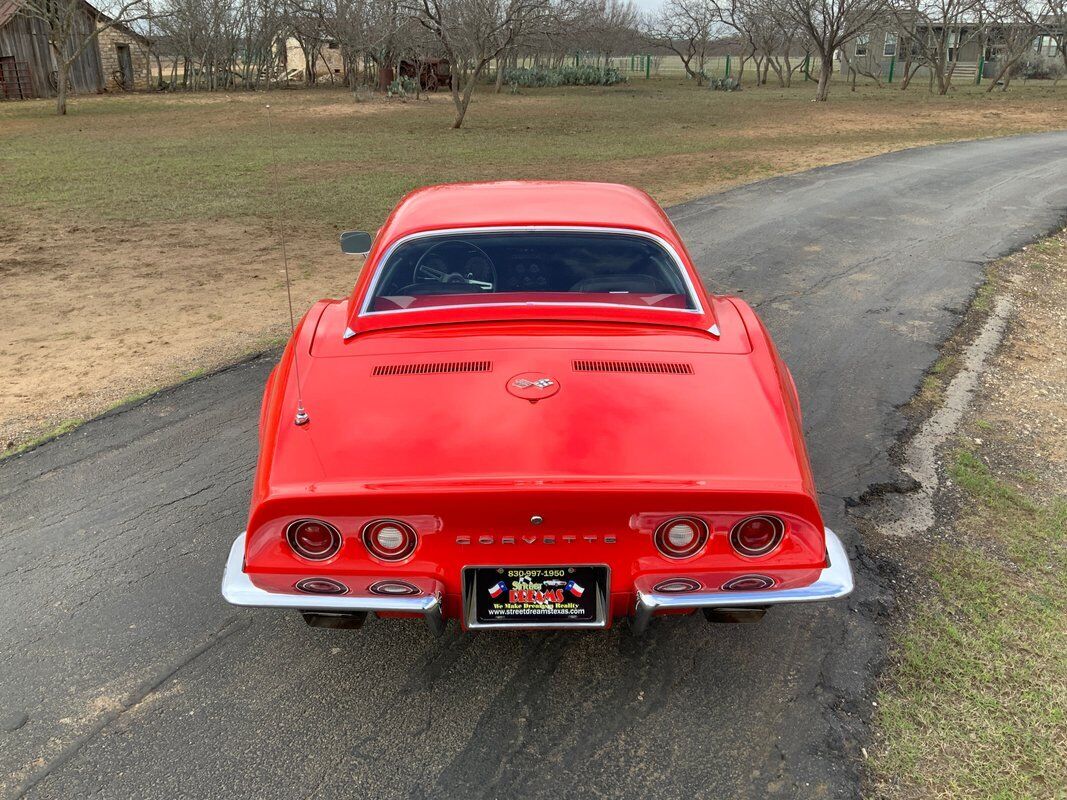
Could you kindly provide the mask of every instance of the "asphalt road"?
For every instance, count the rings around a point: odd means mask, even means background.
[[[244,522],[254,459],[256,413],[269,357],[190,383],[0,465],[0,790],[6,797],[392,797],[549,798],[851,797],[859,794],[871,676],[882,662],[885,595],[846,515],[846,501],[897,477],[886,454],[904,425],[894,409],[911,396],[981,279],[983,263],[1057,226],[1067,209],[1067,132],[908,151],[761,183],[676,207],[673,216],[713,289],[739,291],[759,308],[796,376],[826,518],[852,546],[861,583],[852,599],[831,606],[778,609],[757,626],[708,626],[700,616],[658,621],[643,640],[632,639],[625,624],[605,634],[449,634],[437,641],[417,622],[372,621],[359,633],[309,629],[293,614],[235,610],[222,602],[217,587],[225,553]]]

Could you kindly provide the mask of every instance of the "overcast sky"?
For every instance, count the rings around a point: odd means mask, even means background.
[[[635,7],[642,12],[654,10],[661,5],[662,0],[633,0]]]

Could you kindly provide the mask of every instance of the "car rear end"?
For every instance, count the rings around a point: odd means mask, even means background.
[[[260,506],[249,534],[235,542],[222,590],[234,604],[301,609],[310,623],[336,627],[359,625],[369,611],[384,616],[420,616],[439,632],[447,619],[456,619],[465,629],[604,628],[625,617],[641,631],[653,616],[708,609],[710,619],[737,621],[758,618],[770,604],[831,599],[851,591],[851,573],[837,537],[822,528],[817,510],[804,492],[770,492],[765,489],[724,491],[666,481],[650,487],[629,483],[591,488],[575,482],[558,485],[438,485],[358,494],[324,491],[317,499],[277,497]]]

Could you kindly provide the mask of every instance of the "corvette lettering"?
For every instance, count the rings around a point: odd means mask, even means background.
[[[482,535],[475,537],[464,535],[456,536],[456,545],[469,545],[473,544],[486,545],[500,544],[504,545],[527,544],[531,545],[538,544],[553,545],[559,543],[570,544],[579,542],[613,544],[617,543],[617,537],[613,535],[607,535],[603,536],[589,534],[585,535],[529,535],[511,536],[507,535],[498,537],[490,535]]]

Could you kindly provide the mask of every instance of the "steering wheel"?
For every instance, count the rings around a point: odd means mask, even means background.
[[[432,245],[420,256],[414,268],[412,278],[414,284],[430,282],[465,284],[489,292],[493,291],[497,283],[497,273],[493,262],[483,249],[470,242],[461,240],[446,240]],[[456,265],[462,265],[457,270]]]

